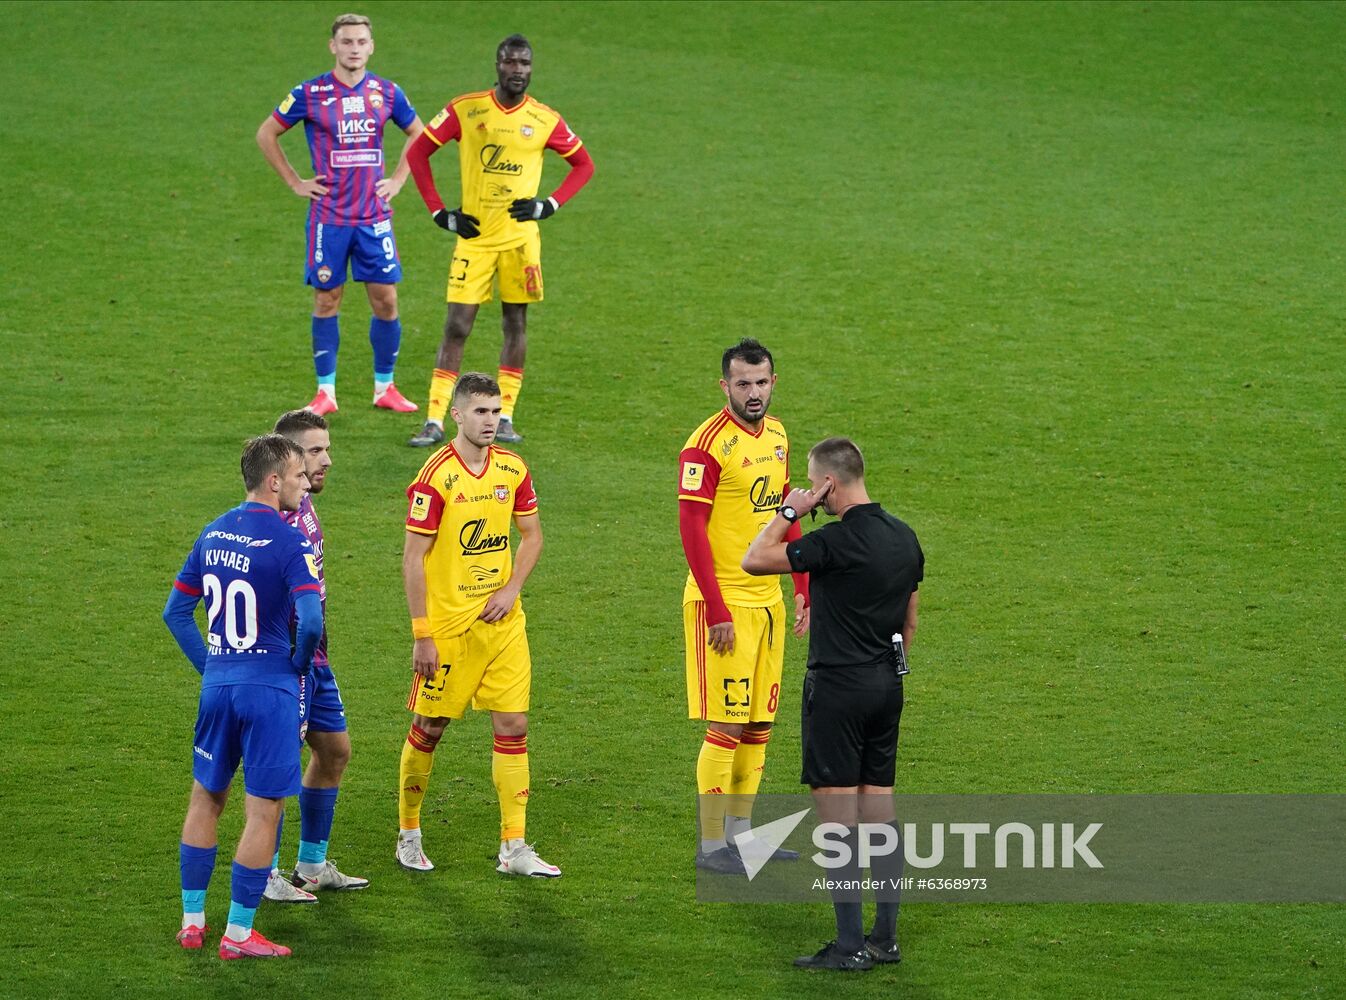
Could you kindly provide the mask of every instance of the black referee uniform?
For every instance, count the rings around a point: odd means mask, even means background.
[[[915,533],[906,523],[883,510],[878,503],[865,503],[847,509],[842,518],[787,544],[786,555],[793,571],[810,573],[810,640],[802,703],[802,783],[815,787],[894,786],[899,723],[903,704],[902,678],[898,675],[892,637],[903,628],[909,601],[923,577],[924,557]]]

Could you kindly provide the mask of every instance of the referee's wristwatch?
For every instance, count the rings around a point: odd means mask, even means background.
[[[789,523],[794,523],[798,521],[799,516],[795,509],[789,505],[782,505],[776,512]]]

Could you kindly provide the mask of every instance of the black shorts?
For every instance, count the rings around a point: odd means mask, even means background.
[[[802,783],[813,787],[892,786],[895,782],[895,762],[903,697],[902,680],[891,666],[814,668],[806,671],[802,704]]]

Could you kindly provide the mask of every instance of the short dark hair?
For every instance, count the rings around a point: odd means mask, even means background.
[[[810,450],[808,458],[823,471],[833,474],[840,482],[848,484],[864,478],[864,462],[863,457],[857,445],[846,437],[832,437],[819,442]]]
[[[730,364],[734,360],[740,360],[749,365],[759,365],[765,362],[772,366],[771,369],[774,374],[774,362],[770,351],[753,338],[743,338],[736,344],[726,349],[722,357],[722,376],[728,380]]]
[[[519,33],[515,33],[503,39],[497,47],[496,58],[499,61],[507,49],[527,49],[531,54],[532,50],[531,44],[526,37]]]
[[[253,438],[246,442],[241,459],[241,470],[246,490],[251,493],[259,489],[270,474],[283,475],[291,459],[303,460],[303,451],[297,444],[281,434],[272,433]]]
[[[492,396],[501,396],[501,390],[497,381],[484,373],[474,372],[468,372],[460,375],[456,383],[452,397],[452,404],[456,406],[473,395]]]
[[[298,409],[285,412],[277,421],[273,429],[273,433],[284,435],[292,440],[308,430],[329,430],[329,425],[324,417],[308,409]]]

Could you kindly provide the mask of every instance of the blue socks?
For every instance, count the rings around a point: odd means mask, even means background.
[[[311,320],[313,361],[318,385],[334,398],[338,352],[340,340],[338,316],[320,318],[315,316]],[[375,386],[384,388],[393,381],[396,362],[399,353],[402,329],[400,319],[386,320],[371,316],[369,338],[373,353]]]
[[[299,797],[301,813],[301,835],[298,858],[299,863],[320,865],[325,862],[330,833],[333,823],[339,788],[311,788],[302,786]]]
[[[285,815],[284,810],[282,810],[278,821],[276,834],[275,849],[272,862],[272,868],[279,869],[279,864],[280,852]]]
[[[183,914],[204,914],[206,893],[216,860],[217,847],[202,848],[179,843]]]
[[[313,356],[318,385],[325,388],[335,399],[335,386],[337,359],[340,338],[338,316],[320,318],[315,316],[311,320]]]
[[[370,323],[369,338],[373,350],[374,370],[374,378],[376,386],[385,386],[393,381],[396,361],[400,350],[401,328],[400,319],[384,320],[373,316]]]
[[[232,865],[231,901],[226,934],[235,940],[246,939],[251,932],[256,911],[261,900],[271,868],[248,868],[235,861]]]

